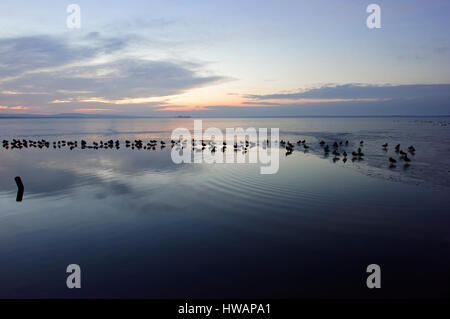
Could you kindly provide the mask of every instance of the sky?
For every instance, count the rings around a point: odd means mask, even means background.
[[[236,0],[174,1],[132,0],[128,1],[56,0],[25,1],[19,0],[1,0],[0,8],[0,114],[24,113],[41,114],[77,113],[149,116],[292,116],[317,115],[450,115],[450,0],[425,1],[413,0],[335,0],[271,1]],[[372,3],[378,4],[381,10],[381,28],[368,29],[366,7]],[[80,6],[80,28],[67,28],[67,8],[72,3]]]

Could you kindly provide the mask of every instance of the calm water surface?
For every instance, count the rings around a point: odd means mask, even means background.
[[[297,151],[287,157],[280,151],[280,171],[273,175],[260,175],[259,164],[173,164],[169,148],[155,151],[133,150],[66,150],[55,149],[0,150],[0,297],[180,297],[288,297],[292,298],[337,297],[445,297],[450,295],[450,159],[450,127],[448,118],[425,119],[411,118],[304,118],[300,119],[204,119],[203,127],[280,127],[280,138],[291,140],[306,139],[311,148],[309,152]],[[167,142],[173,129],[179,127],[193,128],[193,119],[14,119],[0,119],[0,139],[22,138],[56,140],[163,139]],[[336,163],[325,157],[318,143],[322,139],[330,142],[349,139],[348,151],[357,148],[360,140],[364,140],[365,161]],[[387,158],[395,155],[392,147],[399,143],[405,148],[412,144],[417,150],[409,169],[389,169]],[[366,288],[366,266],[373,263],[380,264],[382,271],[382,289],[372,291]],[[66,288],[66,266],[74,262],[82,267],[82,289],[70,290]],[[14,178],[21,175],[25,185],[24,200],[17,204]],[[390,146],[386,152],[380,148],[386,141]]]

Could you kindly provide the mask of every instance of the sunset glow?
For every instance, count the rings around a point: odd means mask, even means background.
[[[12,10],[18,3],[6,0],[0,6],[9,11],[8,18],[0,21],[1,74],[0,79],[0,110],[10,113],[26,111],[31,114],[90,113],[121,114],[131,116],[167,116],[182,115],[205,116],[271,116],[395,114],[448,114],[450,76],[449,23],[439,14],[449,7],[447,3],[426,7],[429,14],[436,13],[434,19],[422,15],[423,5],[417,1],[408,1],[408,8],[405,12],[403,2],[382,2],[386,18],[382,28],[371,30],[366,25],[366,3],[359,1],[331,4],[323,0],[290,2],[284,6],[273,2],[261,3],[257,6],[230,1],[211,4],[203,1],[192,3],[188,10],[181,4],[175,8],[158,1],[125,7],[116,2],[106,6],[96,2],[81,0],[77,3],[87,14],[80,29],[70,29],[62,21],[66,14],[64,3],[53,6],[27,2],[28,11]],[[59,19],[46,19],[46,23],[37,23],[32,12],[48,15]],[[426,23],[440,31],[432,36],[420,27]],[[15,21],[26,21],[30,22],[18,29]],[[235,11],[236,6],[243,6],[242,10]]]

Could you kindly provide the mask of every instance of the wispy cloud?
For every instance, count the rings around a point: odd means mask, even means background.
[[[27,104],[51,109],[58,105],[62,111],[67,111],[64,105],[76,106],[76,109],[86,108],[90,109],[93,103],[106,104],[126,107],[133,104],[152,105],[159,101],[163,107],[165,97],[181,94],[190,89],[214,84],[229,80],[224,76],[206,74],[204,65],[198,62],[169,59],[152,59],[140,57],[132,57],[122,53],[129,43],[130,39],[104,37],[97,33],[90,33],[79,38],[74,42],[61,37],[39,36],[0,39],[0,51],[2,68],[0,70],[0,99],[11,104]],[[83,107],[90,102],[90,107]]]
[[[21,106],[10,106],[0,105],[0,109],[3,110],[29,110],[30,108],[31,107]]]
[[[280,93],[260,95],[244,95],[245,98],[256,100],[308,100],[312,102],[315,100],[327,102],[334,100],[340,102],[352,99],[356,100],[365,99],[395,99],[402,98],[407,99],[432,97],[430,98],[443,97],[450,97],[450,84],[427,84],[405,85],[381,85],[359,84],[346,84],[344,85],[327,85],[311,89],[301,90],[291,93]]]

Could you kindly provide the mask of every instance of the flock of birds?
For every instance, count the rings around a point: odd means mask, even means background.
[[[342,160],[345,164],[350,156],[345,149],[349,144],[348,140],[339,142],[335,141],[331,147],[323,140],[318,143],[323,149],[325,157],[329,157],[330,151],[333,156],[333,162],[339,161],[341,156],[344,158]],[[395,147],[395,151],[399,156],[399,160],[404,162],[404,168],[409,168],[411,160],[407,153],[403,151],[400,147],[402,145],[398,144]],[[364,142],[362,139],[359,143],[359,147],[351,152],[351,158],[352,162],[359,161],[363,160],[364,153],[362,151],[362,147],[364,146]],[[292,154],[294,150],[294,145],[288,141],[281,140],[280,145],[285,147],[286,151],[286,156]],[[306,143],[306,140],[299,140],[296,144],[301,147],[306,151],[310,148]],[[389,168],[395,168],[398,161],[392,157],[389,157]],[[410,155],[414,156],[416,150],[412,144],[407,149]],[[388,151],[388,143],[384,143],[386,144],[381,145],[382,149],[386,152]],[[333,149],[331,152],[331,148]]]
[[[361,149],[364,147],[364,141],[359,141],[359,147],[348,154],[346,149],[349,145],[349,141],[335,141],[330,147],[323,139],[318,143],[323,150],[325,156],[328,157],[331,152],[333,163],[341,160],[345,163],[350,157],[352,162],[364,160],[364,154]],[[48,149],[52,147],[55,149],[67,148],[71,150],[79,147],[78,141],[70,141],[62,140],[50,142],[44,139],[38,140],[12,139],[14,140],[3,140],[3,148],[8,149],[25,149],[29,148]],[[219,149],[224,153],[228,146],[225,141],[218,145],[214,140],[210,141],[192,139],[191,143],[192,149],[198,152],[208,149],[211,153],[215,153]],[[125,147],[140,150],[156,150],[158,148],[162,149],[166,147],[166,143],[162,140],[151,140],[147,143],[140,139],[135,141],[129,140],[125,140]],[[80,149],[91,149],[95,150],[102,149],[120,149],[121,142],[118,140],[99,141],[99,142],[94,141],[89,144],[84,140],[80,140]],[[395,151],[399,156],[397,160],[392,157],[388,159],[390,168],[395,168],[399,160],[403,162],[405,168],[410,166],[411,159],[407,154],[414,155],[416,150],[412,145],[407,148],[408,153],[402,150],[399,143],[395,147]],[[235,142],[232,147],[235,152],[240,151],[245,154],[251,148],[257,145],[257,143],[246,141]],[[279,145],[286,149],[286,156],[291,155],[295,149],[295,145],[288,141],[280,140]],[[178,140],[170,140],[170,146],[182,149],[188,147],[187,140],[181,138]],[[296,142],[298,148],[306,152],[310,149],[305,140],[300,140]],[[380,146],[384,151],[388,151],[388,142]],[[264,148],[270,145],[270,141],[267,140],[262,143],[262,147]]]
[[[400,144],[397,144],[395,147],[395,152],[399,154],[400,154],[400,161],[401,159],[404,163],[404,167],[408,167],[410,166],[409,162],[411,162],[411,159],[409,158],[407,153],[400,149]],[[389,160],[391,169],[392,168],[394,168],[396,166],[397,160],[393,159],[395,158],[390,157]],[[415,155],[416,148],[415,150],[414,146],[410,145],[408,148],[408,152],[412,155]],[[388,145],[386,144],[382,146],[386,149]]]
[[[3,149],[16,149],[20,150],[29,148],[46,149],[52,148],[55,149],[67,148],[70,150],[80,147],[82,149],[91,149],[95,150],[104,149],[114,149],[119,150],[121,143],[119,140],[98,141],[94,141],[90,143],[82,139],[78,145],[78,141],[70,141],[62,140],[50,142],[44,139],[38,140],[12,139],[14,140],[3,140]],[[164,149],[167,145],[165,141],[151,140],[147,143],[139,139],[137,140],[125,140],[125,147],[128,148],[140,150],[156,150],[157,148]],[[213,141],[207,141],[203,140],[197,141],[192,138],[192,148],[201,151],[207,148],[214,153],[219,146]],[[234,144],[234,151],[242,150],[245,154],[249,148],[256,146],[256,143],[245,140],[245,141]],[[172,140],[170,142],[171,147],[177,146],[183,149],[187,146],[187,139],[179,139],[178,141]],[[223,142],[220,150],[225,151],[227,147],[227,143]],[[270,143],[268,139],[266,143]]]

